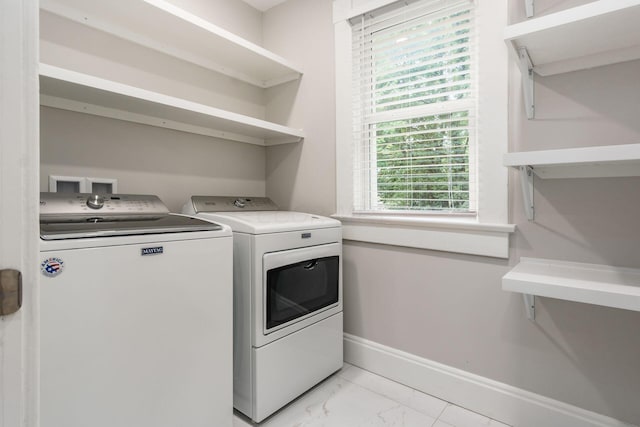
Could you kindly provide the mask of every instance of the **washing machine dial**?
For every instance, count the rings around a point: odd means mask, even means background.
[[[101,209],[104,205],[104,197],[98,194],[91,194],[88,198],[86,204],[89,208],[94,209]]]
[[[234,206],[240,208],[244,208],[246,204],[246,200],[241,198],[239,198],[234,201]]]

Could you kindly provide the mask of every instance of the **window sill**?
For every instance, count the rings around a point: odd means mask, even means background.
[[[516,226],[512,224],[483,224],[467,220],[458,220],[429,218],[359,215],[333,215],[332,217],[341,221],[343,226],[343,240],[350,240],[390,245],[493,257],[502,258],[509,258],[509,234],[515,231]]]

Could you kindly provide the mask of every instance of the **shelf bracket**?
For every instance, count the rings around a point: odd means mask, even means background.
[[[534,16],[534,0],[525,0],[525,6],[526,14],[527,18],[530,18]]]
[[[533,222],[534,218],[534,177],[533,168],[530,166],[519,166],[518,169],[520,173],[520,179],[522,190],[524,206],[525,212],[528,220]]]
[[[523,85],[523,90],[526,113],[528,119],[533,119],[535,116],[534,91],[534,87],[533,64],[525,46],[517,48],[518,59],[518,63],[523,79],[522,83]]]
[[[525,306],[525,308],[527,312],[527,318],[532,321],[535,321],[535,296],[530,294],[523,294],[522,293]]]

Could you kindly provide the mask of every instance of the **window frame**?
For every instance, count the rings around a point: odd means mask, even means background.
[[[391,5],[378,13],[374,13],[375,17],[367,18],[361,14],[350,20],[352,27],[352,35],[356,34],[356,40],[376,43],[372,31],[383,33],[380,37],[387,39],[390,33],[396,33],[401,30],[406,34],[415,31],[398,19],[399,15],[410,14],[403,8],[411,8],[414,4],[418,4],[416,12],[421,13],[432,10],[447,22],[446,33],[449,37],[455,30],[448,25],[464,20],[469,20],[468,40],[464,45],[470,68],[464,73],[469,77],[465,81],[469,86],[465,92],[469,95],[461,99],[421,104],[410,97],[402,101],[412,105],[392,109],[376,101],[377,70],[375,62],[389,60],[388,51],[378,52],[375,47],[367,43],[357,43],[353,45],[353,54],[365,60],[352,62],[353,68],[352,75],[356,87],[352,87],[354,109],[353,114],[360,118],[354,120],[354,134],[353,138],[354,156],[354,174],[355,190],[353,196],[355,214],[402,215],[475,215],[477,208],[476,156],[475,151],[477,137],[476,133],[477,97],[477,59],[475,5],[472,0],[441,0],[438,4],[420,5],[420,0],[415,0],[396,7]],[[378,202],[380,177],[376,170],[378,138],[376,131],[378,125],[398,121],[424,120],[425,118],[458,113],[463,111],[467,112],[469,150],[466,162],[469,168],[468,179],[468,209],[464,210],[415,209],[407,208],[386,208]],[[411,83],[397,95],[406,96],[417,90]],[[452,18],[453,9],[459,12],[469,10],[471,14],[461,18]],[[384,28],[380,28],[381,23],[389,20],[396,21],[394,25]],[[407,45],[412,55],[416,54],[414,44]],[[355,111],[355,104],[361,100],[359,111]],[[426,179],[424,184],[432,183],[431,179]],[[438,10],[446,6],[446,11]],[[412,23],[413,15],[408,15]],[[448,84],[453,86],[458,83],[453,82]],[[431,89],[430,85],[422,90]],[[364,71],[359,72],[362,66]]]
[[[503,39],[503,30],[507,23],[507,2],[473,0],[476,8],[477,60],[478,99],[476,161],[477,169],[477,210],[475,214],[410,213],[362,213],[353,211],[353,169],[352,68],[352,29],[349,20],[364,13],[392,4],[398,0],[334,0],[336,95],[336,218],[343,222],[343,239],[350,240],[504,258],[509,257],[509,234],[515,231],[515,225],[508,224],[508,170],[502,164],[503,155],[507,152],[508,86],[508,51]]]

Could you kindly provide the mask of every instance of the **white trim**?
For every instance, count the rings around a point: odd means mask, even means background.
[[[508,223],[508,170],[502,166],[502,157],[508,150],[508,73],[509,65],[508,50],[502,40],[503,29],[507,22],[507,1],[501,3],[497,2],[477,2],[476,14],[477,36],[479,40],[478,61],[479,100],[477,122],[478,192],[478,222],[483,223]]]
[[[396,2],[397,0],[350,0],[346,1],[342,0],[334,1],[333,15],[334,23],[342,21],[347,21],[350,19],[370,11],[384,7]]]
[[[633,427],[624,422],[553,399],[436,362],[348,334],[344,334],[344,361],[439,398],[508,424],[521,427]]]
[[[336,197],[337,215],[350,215],[353,201],[353,155],[351,142],[352,132],[352,83],[351,79],[352,67],[352,28],[347,20],[335,23],[335,64],[336,106]],[[341,3],[334,0],[334,9]]]
[[[21,271],[23,293],[22,306],[19,311],[0,318],[0,427],[37,427],[39,423],[39,276],[34,261],[38,258],[39,204],[39,122],[37,65],[38,53],[38,1],[34,0],[19,1],[0,1],[0,223],[0,268],[7,268]]]
[[[417,228],[444,229],[452,231],[463,230],[471,231],[513,233],[516,228],[516,224],[495,224],[472,222],[464,220],[457,220],[448,218],[444,219],[412,216],[410,217],[400,216],[367,215],[356,216],[332,215],[332,217],[344,222],[351,222],[368,224],[389,225],[393,225]]]
[[[335,215],[333,217],[340,220],[342,224],[343,239],[405,247],[443,251],[501,258],[509,258],[509,234],[515,231],[515,225],[507,224],[484,224],[431,219],[416,219],[381,217],[359,217]]]

